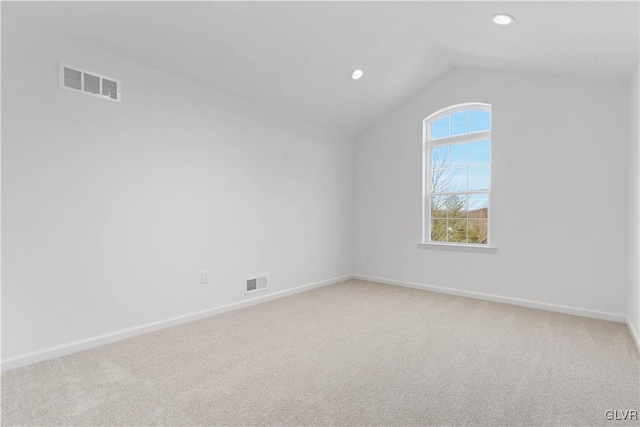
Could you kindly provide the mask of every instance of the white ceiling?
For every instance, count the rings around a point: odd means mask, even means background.
[[[347,134],[355,134],[409,98],[452,66],[463,66],[618,77],[629,78],[638,62],[639,40],[639,2],[305,2],[176,2],[2,2],[2,11],[42,25],[121,55],[211,87]],[[497,12],[509,13],[517,19],[513,26],[497,27],[489,18]],[[360,81],[352,81],[349,75],[357,66],[366,72]]]

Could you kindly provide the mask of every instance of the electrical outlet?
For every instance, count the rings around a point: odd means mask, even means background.
[[[207,271],[202,271],[201,274],[201,284],[208,284],[209,282],[209,272]]]

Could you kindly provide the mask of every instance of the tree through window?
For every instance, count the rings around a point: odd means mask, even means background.
[[[491,136],[491,106],[487,104],[469,103],[454,106],[438,111],[424,120],[424,221],[424,232],[423,241],[464,244],[489,244],[489,206],[491,182],[491,160],[490,156]]]

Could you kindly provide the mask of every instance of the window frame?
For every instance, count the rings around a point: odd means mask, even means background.
[[[492,130],[493,114],[491,104],[478,102],[467,102],[440,109],[423,119],[423,157],[422,180],[422,238],[420,244],[443,246],[458,246],[474,248],[486,248],[493,249],[491,237],[491,218],[492,214],[491,205],[493,159],[492,150]],[[484,140],[489,140],[489,190],[469,190],[462,192],[453,192],[431,193],[431,168],[430,147],[443,146],[448,147],[458,143],[471,143]],[[480,194],[487,194],[487,243],[454,242],[431,240],[431,205],[430,201],[432,195],[452,195],[455,194],[467,195]],[[430,124],[445,116],[465,110],[480,110],[489,111],[489,130],[480,131],[434,139],[431,139],[431,128]],[[467,163],[467,170],[471,167]],[[449,132],[451,124],[449,120]]]

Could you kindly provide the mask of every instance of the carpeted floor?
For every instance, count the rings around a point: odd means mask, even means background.
[[[625,324],[621,324],[362,281],[352,280],[134,338],[2,374],[2,425],[139,425],[498,425],[507,426],[580,425],[639,425],[635,422],[606,421],[605,410],[640,409],[640,358]]]

